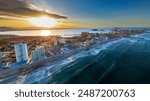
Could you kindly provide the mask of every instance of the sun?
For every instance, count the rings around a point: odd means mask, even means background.
[[[27,20],[32,24],[32,25],[40,27],[53,27],[57,25],[58,24],[57,20],[56,20],[52,18],[46,17],[48,16],[42,16],[44,17],[35,18],[31,18]]]
[[[50,36],[51,35],[51,31],[49,30],[42,30],[41,32],[41,36]]]

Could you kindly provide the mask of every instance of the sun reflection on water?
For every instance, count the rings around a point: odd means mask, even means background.
[[[50,36],[51,35],[51,31],[49,30],[42,30],[40,34],[42,36]]]

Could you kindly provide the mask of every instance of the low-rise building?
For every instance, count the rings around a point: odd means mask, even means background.
[[[70,52],[71,50],[67,48],[61,48],[61,54],[65,54]]]
[[[3,69],[10,68],[10,63],[8,62],[3,62],[1,63],[0,64],[0,69]]]
[[[89,35],[91,33],[87,32],[81,32],[81,37],[85,37]]]

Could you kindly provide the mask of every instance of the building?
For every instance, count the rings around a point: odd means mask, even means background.
[[[32,62],[36,62],[41,60],[45,58],[45,49],[42,47],[40,47],[38,48],[30,54],[32,54]]]
[[[106,41],[110,40],[109,39],[106,35],[105,40]]]
[[[0,69],[3,69],[10,68],[10,63],[8,62],[4,62],[0,64]]]
[[[57,40],[55,38],[54,40],[54,45],[57,46],[58,44]]]
[[[64,36],[61,40],[62,45],[63,44],[67,44],[66,43]]]
[[[64,54],[69,53],[71,50],[67,48],[61,48],[61,52],[59,53]]]
[[[81,32],[81,37],[85,37],[89,35],[91,33],[87,32]]]
[[[17,63],[21,62],[28,61],[28,53],[27,44],[21,43],[17,44],[13,47],[15,47],[16,61]]]
[[[0,59],[3,55],[3,52],[0,52]]]

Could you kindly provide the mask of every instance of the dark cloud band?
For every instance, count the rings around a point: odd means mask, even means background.
[[[68,17],[64,16],[58,14],[54,14],[47,12],[41,11],[31,7],[31,4],[27,3],[28,2],[24,2],[21,0],[0,0],[0,16],[7,16],[22,17],[36,17],[45,15],[53,18],[60,19],[68,19],[66,18]]]

